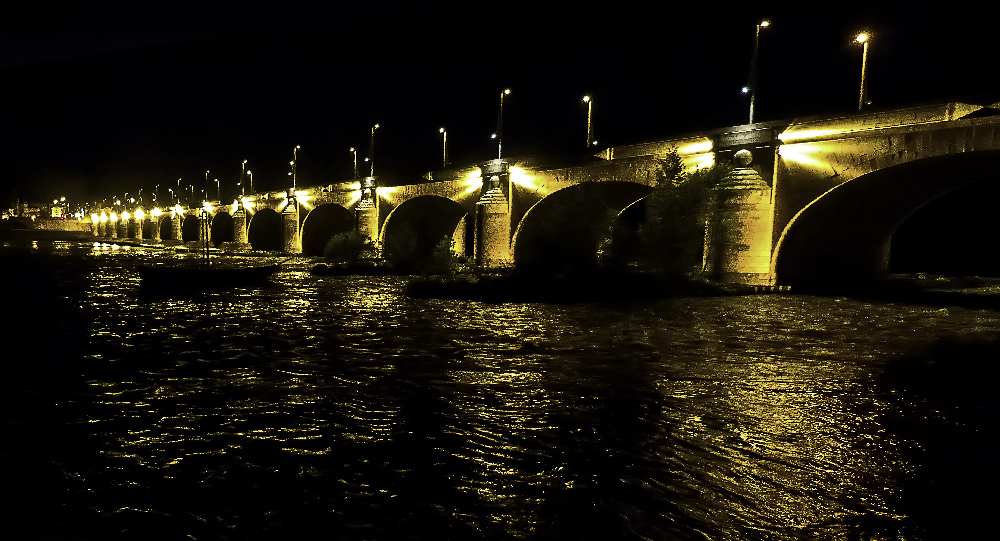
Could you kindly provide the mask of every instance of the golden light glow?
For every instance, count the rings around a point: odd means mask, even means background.
[[[241,200],[243,204],[244,209],[248,212],[253,213],[255,208],[255,200],[248,197],[243,197]]]
[[[361,186],[360,182],[355,182],[347,185],[347,187],[349,191],[353,191],[360,190]]]
[[[184,213],[184,209],[178,202],[172,209],[173,214],[176,215],[181,215],[181,217]]]
[[[213,205],[208,201],[203,201],[202,209],[206,212],[206,213],[211,214],[213,213],[215,209]]]
[[[112,212],[109,217],[109,221],[114,222],[115,222],[118,220],[118,216],[116,213]]]
[[[123,211],[121,215],[121,218],[123,221],[128,220],[132,217],[130,215],[127,211]]]
[[[822,153],[826,150],[825,145],[817,144],[800,143],[792,145],[783,145],[779,146],[778,153],[786,162],[791,162],[803,165],[825,169],[829,167],[828,163],[816,157],[816,154]]]
[[[458,198],[465,197],[476,191],[481,189],[482,185],[482,171],[478,168],[476,168],[467,174],[465,178],[460,182],[460,186],[466,187],[464,191],[457,195]]]
[[[539,187],[536,183],[536,177],[527,173],[523,168],[515,166],[509,167],[509,174],[511,182],[519,186],[539,193],[546,196],[550,190]]]
[[[867,41],[870,37],[868,33],[866,33],[862,32],[857,35],[855,39],[855,42],[859,43],[863,43]]]
[[[823,137],[849,132],[852,130],[844,129],[827,128],[825,129],[806,129],[802,130],[790,129],[778,135],[778,139],[785,143],[800,140]]]
[[[94,213],[91,214],[91,219],[93,223],[97,223],[100,221],[100,217],[98,214]]]
[[[702,139],[689,143],[678,148],[677,152],[682,161],[684,168],[689,171],[703,168],[712,167],[714,163],[713,143],[711,139],[707,138]]]
[[[713,143],[711,139],[706,138],[680,147],[677,150],[679,155],[702,153],[711,151],[713,147]]]
[[[163,214],[163,211],[157,207],[155,207],[151,210],[151,214],[154,219],[157,218]]]
[[[349,200],[346,206],[350,207],[356,203],[360,199],[362,194],[360,189],[357,189],[352,192]]]
[[[103,212],[102,212],[99,219],[101,223],[105,223],[108,222],[109,219],[107,215]]]
[[[137,220],[141,220],[145,219],[145,215],[144,211],[140,208],[137,208],[135,212],[135,217]]]
[[[397,187],[376,187],[376,194],[383,199],[390,201],[393,199],[389,197],[400,189]]]

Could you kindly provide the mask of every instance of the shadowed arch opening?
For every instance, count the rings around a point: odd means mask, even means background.
[[[1000,151],[979,151],[922,159],[890,167],[860,176],[828,191],[801,210],[787,225],[778,241],[773,261],[778,283],[811,289],[828,289],[866,282],[882,277],[888,269],[891,236],[909,216],[929,202],[957,188],[995,174]]]
[[[354,212],[336,204],[322,204],[311,210],[302,223],[302,245],[303,255],[312,256],[324,255],[324,250],[332,238],[338,234],[350,231],[355,227],[356,220]]]
[[[514,238],[513,250],[515,265],[520,269],[529,271],[563,273],[596,268],[599,263],[599,252],[609,236],[622,210],[650,193],[652,187],[626,182],[596,182],[580,184],[563,189],[548,196],[531,207],[518,225]]]
[[[255,212],[251,217],[248,227],[248,241],[253,249],[258,250],[281,251],[283,248],[282,240],[281,219],[279,213],[271,209],[262,209]]]
[[[189,215],[185,214],[182,218],[181,230],[182,238],[181,240],[185,243],[195,241],[200,241],[200,231],[199,226],[200,218],[195,215]]]
[[[159,230],[161,240],[181,240],[179,239],[174,239],[173,235],[172,214],[168,212],[161,215],[156,221],[156,226]]]
[[[213,245],[217,246],[224,242],[232,242],[235,240],[232,216],[226,212],[218,212],[212,217],[211,226],[211,241]]]
[[[470,220],[462,220],[468,213],[460,204],[447,198],[438,196],[421,196],[406,201],[400,205],[387,216],[380,235],[384,258],[393,266],[405,272],[412,271],[419,271],[430,265],[435,247],[442,243],[454,239],[456,234],[464,239],[467,232],[458,227]]]

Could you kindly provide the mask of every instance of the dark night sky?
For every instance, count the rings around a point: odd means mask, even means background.
[[[593,94],[595,133],[602,147],[661,138],[746,121],[747,99],[738,90],[746,83],[756,22],[766,16],[773,24],[761,34],[756,118],[764,120],[856,110],[862,48],[851,42],[858,29],[875,32],[869,59],[869,94],[875,108],[961,100],[987,104],[1000,100],[993,36],[995,13],[913,12],[913,3],[892,3],[882,7],[805,7],[762,10],[721,7],[641,7],[613,2],[556,15],[543,5],[490,4],[497,12],[391,7],[313,11],[287,6],[289,13],[116,13],[113,18],[88,11],[9,17],[0,24],[3,146],[0,156],[0,194],[42,200],[64,195],[97,199],[162,185],[203,184],[206,169],[225,186],[234,186],[243,159],[248,159],[256,190],[286,188],[292,148],[299,143],[300,185],[345,181],[353,175],[350,146],[366,153],[371,125],[377,122],[375,174],[413,177],[440,166],[440,126],[447,126],[451,162],[469,164],[492,157],[499,93],[505,86],[513,89],[504,106],[504,155],[580,151],[585,139],[586,108],[580,97]]]

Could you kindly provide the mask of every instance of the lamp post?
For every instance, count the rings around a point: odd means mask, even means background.
[[[447,167],[447,133],[446,128],[443,127],[439,128],[439,133],[441,133],[443,137],[443,167]]]
[[[379,128],[379,124],[374,124],[371,130],[371,136],[368,157],[364,160],[370,163],[370,175],[368,176],[374,177],[374,164],[373,160],[374,144],[374,139],[375,131]]]
[[[246,165],[248,160],[244,159],[242,163],[241,168],[241,174],[237,183],[240,187],[241,192],[241,196],[245,195],[242,184],[243,179],[246,175]]]
[[[292,170],[292,174],[293,192],[297,187],[297,174],[296,170],[297,164],[297,150],[301,148],[300,144],[293,148],[293,161],[291,162]]]
[[[752,54],[750,72],[747,86],[743,87],[742,92],[750,94],[749,117],[749,122],[751,125],[754,121],[754,106],[756,86],[756,72],[758,60],[759,40],[760,32],[762,28],[766,28],[770,24],[768,20],[764,20],[756,25],[755,34],[755,40]]]
[[[214,180],[217,186],[217,200],[221,202],[221,188],[219,180],[216,178]]]
[[[356,148],[352,147],[348,150],[353,154],[353,165],[354,177],[355,181],[358,177],[357,158],[357,153]]]
[[[863,49],[861,75],[859,102],[859,110],[863,109],[867,102],[866,78],[867,62],[868,46],[871,36],[868,32],[861,32],[855,38],[855,42],[863,45]]]
[[[503,110],[503,104],[504,96],[510,94],[511,90],[509,88],[504,90],[500,94],[499,111],[496,131],[491,137],[497,139],[498,145],[498,159],[502,159],[502,132]]]
[[[249,170],[245,172],[249,178],[250,188],[251,195],[254,193],[252,185],[252,171]]]
[[[587,104],[587,140],[586,144],[588,148],[592,145],[592,111],[593,99],[588,95],[583,96],[583,102]]]

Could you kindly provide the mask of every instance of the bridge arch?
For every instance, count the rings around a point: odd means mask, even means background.
[[[211,216],[211,241],[213,245],[217,246],[225,242],[233,242],[235,239],[232,216],[228,212],[220,211]]]
[[[248,241],[254,250],[262,250],[281,251],[283,247],[281,223],[281,218],[279,212],[271,209],[266,208],[258,210],[252,214],[248,226]]]
[[[191,214],[184,214],[181,218],[181,240],[185,243],[195,241],[200,241],[199,216]]]
[[[649,194],[653,187],[632,182],[614,181],[582,183],[567,187],[550,194],[530,207],[517,225],[512,244],[515,265],[519,268],[532,271],[565,272],[577,269],[595,267],[598,263],[598,249],[602,242],[607,239],[622,210]]]
[[[466,247],[472,244],[467,242],[468,230],[467,210],[458,203],[448,198],[434,195],[425,195],[406,200],[394,209],[386,218],[380,232],[380,243],[384,257],[392,265],[401,269],[418,270],[427,266],[431,259],[434,249],[446,238],[453,240],[460,255],[465,255]]]
[[[883,275],[887,269],[891,236],[910,215],[931,201],[960,187],[997,174],[996,164],[1000,162],[1000,149],[969,152],[934,156],[889,166],[861,175],[830,189],[804,207],[790,220],[777,241],[772,259],[772,269],[779,284],[801,287],[817,287],[865,282]]]
[[[310,256],[323,256],[327,245],[333,237],[340,233],[351,231],[356,225],[355,213],[340,205],[331,203],[319,205],[310,211],[303,220],[301,232],[302,250],[303,255]]]

